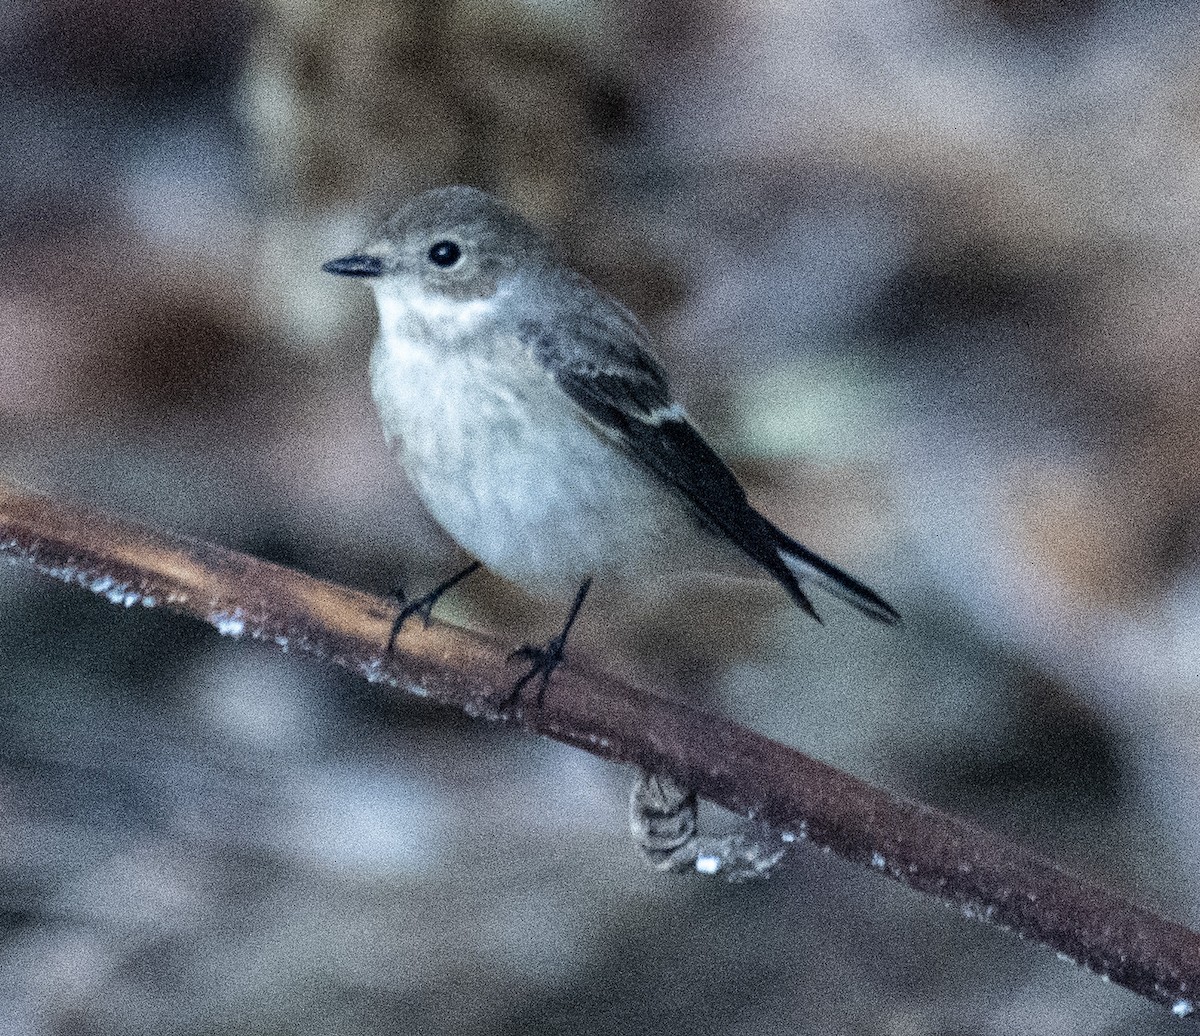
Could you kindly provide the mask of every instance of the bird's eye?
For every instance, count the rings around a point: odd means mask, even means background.
[[[461,258],[462,251],[459,245],[450,240],[443,240],[435,243],[430,249],[428,255],[430,262],[439,267],[448,268],[457,264]]]

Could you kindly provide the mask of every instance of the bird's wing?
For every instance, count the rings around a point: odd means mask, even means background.
[[[749,504],[746,493],[731,471],[691,424],[682,408],[672,400],[665,373],[649,350],[648,336],[636,319],[618,304],[607,302],[566,322],[529,322],[522,326],[522,337],[532,354],[599,430],[680,493],[693,509],[703,526],[721,532],[779,581],[802,608],[816,615],[798,580],[781,555],[775,528]]]

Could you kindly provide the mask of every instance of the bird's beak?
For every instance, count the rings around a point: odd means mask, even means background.
[[[367,254],[352,254],[331,260],[323,264],[322,268],[325,272],[341,276],[358,277],[379,277],[383,272],[383,262],[379,257]]]

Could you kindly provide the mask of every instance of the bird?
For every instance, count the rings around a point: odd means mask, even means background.
[[[322,264],[327,273],[366,280],[374,291],[380,326],[370,359],[371,389],[386,439],[420,499],[438,523],[475,561],[421,597],[402,601],[386,647],[390,653],[403,624],[418,614],[428,623],[438,598],[483,566],[538,597],[572,599],[563,627],[545,643],[523,645],[508,657],[529,663],[512,694],[536,680],[538,704],[565,653],[565,644],[594,581],[643,586],[686,571],[773,578],[800,609],[820,621],[808,588],[818,586],[880,623],[895,624],[900,616],[878,593],[782,531],[753,507],[736,476],[708,444],[673,393],[646,329],[629,309],[563,262],[549,240],[515,209],[481,189],[459,185],[429,189],[408,200],[358,250]]]

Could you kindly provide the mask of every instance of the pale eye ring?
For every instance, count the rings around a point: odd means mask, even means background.
[[[439,241],[432,245],[428,253],[429,261],[438,267],[447,268],[453,267],[461,260],[462,250],[456,242],[447,239]]]

